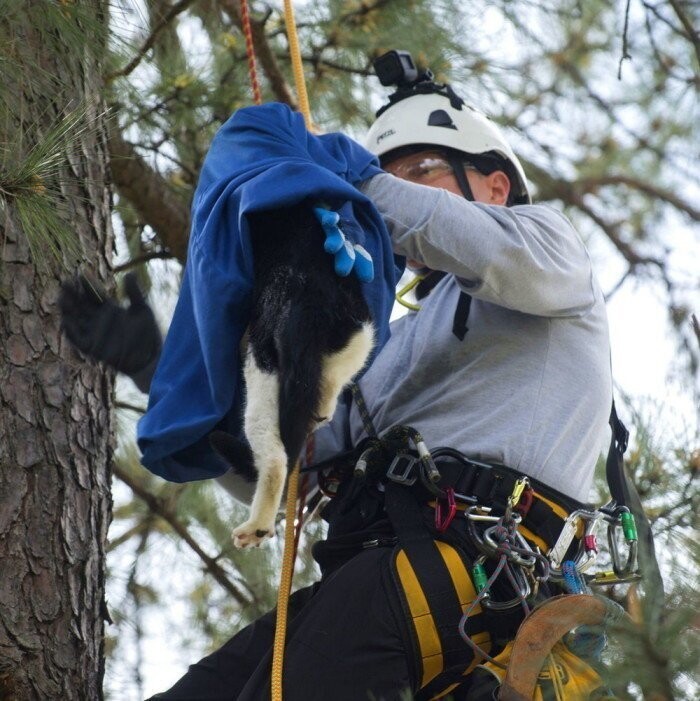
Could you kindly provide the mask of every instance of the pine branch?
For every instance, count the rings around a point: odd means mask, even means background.
[[[167,250],[160,250],[156,251],[152,251],[131,259],[125,263],[114,267],[113,272],[118,273],[123,272],[151,260],[158,259],[169,259],[173,258],[173,254]]]
[[[113,179],[119,193],[129,201],[145,223],[153,229],[164,248],[183,264],[186,259],[190,220],[188,208],[177,198],[163,177],[156,173],[137,152],[134,145],[124,140],[116,127],[110,129],[109,146]]]
[[[604,296],[606,303],[610,302],[613,296],[620,290],[622,286],[629,277],[629,276],[633,274],[634,270],[633,266],[628,266],[627,270],[609,292],[605,293]]]
[[[624,241],[621,238],[617,227],[604,219],[585,203],[580,195],[570,192],[568,197],[564,199],[587,215],[606,235],[611,242],[627,261],[632,268],[635,268],[642,265],[654,265],[663,271],[665,266],[664,261],[653,257],[639,255],[633,247]]]
[[[676,0],[669,0],[669,2],[679,20],[688,34],[688,38],[693,45],[699,64],[700,62],[700,35],[693,25],[686,13],[682,5]]]
[[[575,186],[584,192],[592,192],[603,186],[612,185],[624,185],[666,202],[689,215],[694,221],[700,221],[700,211],[671,192],[634,177],[625,175],[606,175],[594,178],[587,178],[576,181]]]
[[[198,556],[204,564],[206,570],[242,607],[251,603],[231,580],[215,559],[209,556],[190,534],[186,527],[177,517],[174,511],[160,498],[150,492],[135,480],[116,463],[113,467],[114,474],[122,481],[141,499],[146,503],[153,513],[165,520],[175,533],[182,538],[185,542]]]
[[[623,62],[632,58],[628,51],[628,40],[629,18],[631,0],[627,0],[626,4],[622,40],[622,48],[621,57],[619,61],[617,77],[621,81],[622,68]]]
[[[142,533],[146,529],[151,527],[148,519],[139,522],[114,539],[110,539],[106,548],[107,553],[111,552],[130,540],[133,537]]]
[[[665,266],[664,261],[653,257],[642,256],[631,246],[622,239],[619,232],[619,225],[607,221],[586,204],[581,193],[580,183],[585,181],[569,181],[555,178],[545,169],[530,161],[525,161],[525,167],[536,179],[540,186],[540,197],[545,200],[552,199],[559,199],[566,204],[575,207],[588,216],[604,233],[629,264],[631,269],[644,265],[654,265],[664,272]]]
[[[302,61],[311,64],[315,67],[319,66],[324,67],[341,72],[357,75],[364,77],[371,77],[375,75],[373,70],[366,68],[356,68],[348,66],[329,60],[320,58],[319,52],[312,55],[302,55]],[[288,54],[277,52],[277,58],[287,58]]]
[[[123,68],[106,75],[104,79],[108,83],[119,77],[124,77],[129,75],[139,64],[146,54],[153,46],[159,33],[180,14],[187,9],[193,0],[178,0],[153,28],[150,34],[137,52],[133,59]]]
[[[114,405],[116,409],[124,409],[129,410],[142,415],[146,413],[145,407],[143,407],[125,402],[121,401],[116,401]]]

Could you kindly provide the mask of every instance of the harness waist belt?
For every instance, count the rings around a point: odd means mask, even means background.
[[[438,484],[442,489],[452,488],[456,494],[475,498],[478,504],[492,508],[496,514],[503,513],[517,481],[525,476],[503,465],[473,461],[462,457],[456,458],[456,451],[449,450],[450,456],[441,457],[439,449],[434,451],[441,478]],[[534,543],[545,553],[557,542],[569,514],[578,510],[595,510],[593,506],[584,504],[542,484],[538,480],[528,477],[531,489],[524,493],[517,507],[523,517],[520,530],[524,537]],[[578,540],[583,537],[584,523],[579,522],[575,536]],[[572,553],[578,545],[575,540],[571,545]]]

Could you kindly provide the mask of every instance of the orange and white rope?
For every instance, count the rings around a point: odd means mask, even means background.
[[[249,9],[247,0],[240,0],[242,29],[244,34],[248,67],[254,102],[257,106],[262,104],[262,95],[260,85],[258,80],[256,63]]]

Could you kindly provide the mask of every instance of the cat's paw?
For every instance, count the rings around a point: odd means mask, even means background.
[[[232,535],[234,546],[238,548],[257,547],[267,539],[272,537],[275,533],[274,522],[266,527],[257,522],[250,520],[244,523],[233,530]]]

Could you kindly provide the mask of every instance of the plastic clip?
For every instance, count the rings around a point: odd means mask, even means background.
[[[396,455],[386,473],[387,478],[394,482],[407,486],[411,486],[416,483],[417,477],[412,475],[414,466],[418,460],[410,454],[400,454]]]
[[[448,528],[456,515],[457,507],[454,490],[451,486],[444,490],[445,492],[446,509],[443,514],[443,502],[440,498],[436,499],[435,506],[435,524],[436,530],[440,533],[444,533]]]

